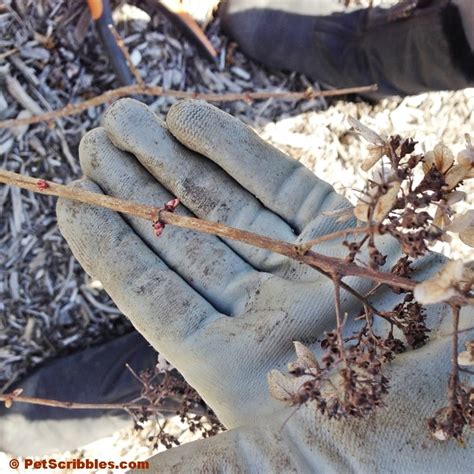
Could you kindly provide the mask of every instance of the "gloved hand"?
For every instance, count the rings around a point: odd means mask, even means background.
[[[271,68],[300,72],[327,87],[340,88],[361,85],[378,84],[378,91],[369,95],[375,98],[393,95],[410,95],[435,90],[457,90],[474,86],[474,20],[472,0],[415,0],[380,2],[376,6],[367,8],[364,2],[351,2],[348,8],[343,1],[325,0],[312,1],[298,0],[222,0],[220,14],[223,29],[239,46],[245,54]]]
[[[158,351],[175,366],[231,430],[210,439],[188,444],[159,455],[151,461],[154,472],[228,471],[233,472],[344,472],[348,471],[371,472],[466,472],[473,460],[471,450],[430,438],[424,421],[442,402],[449,366],[449,338],[436,336],[446,309],[443,305],[431,306],[429,321],[434,328],[431,342],[419,350],[399,355],[391,366],[391,390],[386,407],[364,421],[330,421],[318,415],[310,405],[295,412],[270,397],[265,376],[272,369],[285,370],[286,364],[296,358],[292,341],[299,340],[317,351],[317,339],[335,326],[332,283],[311,268],[275,254],[240,243],[169,226],[158,239],[149,222],[76,202],[60,199],[57,210],[60,229],[85,270],[100,280],[119,308]],[[146,106],[129,98],[114,103],[104,115],[103,126],[88,133],[80,144],[80,162],[86,177],[77,186],[158,207],[176,196],[183,202],[176,212],[223,223],[296,243],[338,230],[343,226],[322,212],[347,207],[348,203],[309,171],[260,139],[250,128],[212,106],[198,101],[182,101],[171,107],[164,125]],[[434,257],[423,260],[414,278],[422,278],[435,271],[441,259]],[[346,254],[338,241],[319,245],[318,251],[335,257]],[[399,297],[388,290],[379,294],[378,306],[392,308]],[[386,239],[379,245],[392,263],[398,251],[394,241]],[[342,310],[354,315],[358,302],[344,293]],[[370,282],[347,279],[359,291],[370,289]]]

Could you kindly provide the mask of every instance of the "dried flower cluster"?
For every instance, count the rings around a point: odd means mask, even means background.
[[[168,449],[181,444],[178,438],[166,430],[167,419],[160,412],[160,408],[173,408],[180,420],[191,433],[200,433],[203,438],[214,436],[225,429],[214,414],[197,393],[172,366],[160,360],[153,369],[146,370],[137,375],[133,370],[133,375],[140,381],[142,388],[140,397],[131,403],[145,402],[142,408],[129,410],[135,422],[135,429],[139,431],[143,429],[144,424],[150,420],[154,420],[156,428],[155,432],[149,435],[147,439],[153,449],[157,449],[160,444]]]
[[[389,388],[389,381],[383,372],[384,366],[409,345],[413,350],[423,346],[428,339],[430,331],[425,322],[425,308],[421,305],[446,302],[451,306],[453,319],[453,354],[448,386],[448,405],[437,411],[427,424],[430,430],[438,440],[455,439],[461,440],[466,426],[474,427],[474,388],[465,386],[460,381],[459,372],[469,370],[458,367],[474,365],[474,341],[467,341],[465,351],[458,353],[458,331],[460,306],[473,303],[474,272],[459,259],[447,263],[437,275],[416,285],[413,292],[390,284],[392,291],[404,294],[400,303],[389,311],[380,311],[371,306],[368,299],[371,293],[364,296],[351,291],[363,304],[363,311],[359,314],[341,316],[339,287],[344,286],[341,275],[333,275],[337,328],[326,334],[321,343],[322,355],[318,358],[307,346],[295,341],[297,359],[288,365],[288,375],[275,370],[268,374],[269,389],[273,397],[291,405],[301,405],[313,401],[315,409],[331,418],[363,417],[384,404],[384,397]],[[357,219],[367,224],[366,228],[356,228],[353,233],[360,235],[358,240],[344,240],[343,244],[348,250],[346,261],[356,263],[366,248],[369,268],[376,270],[386,263],[386,257],[377,247],[375,236],[389,234],[397,239],[404,254],[390,270],[393,275],[409,278],[412,270],[411,263],[428,252],[429,246],[437,241],[449,241],[449,233],[458,233],[461,240],[468,245],[474,246],[474,210],[457,215],[453,206],[467,197],[458,187],[466,180],[474,177],[474,150],[470,137],[466,135],[466,147],[455,159],[453,153],[441,143],[424,155],[415,153],[415,141],[397,136],[383,137],[354,119],[349,118],[350,125],[368,142],[368,157],[361,166],[364,171],[375,169],[353,212]],[[361,329],[350,335],[344,335],[344,323],[349,316],[361,320]],[[381,318],[389,324],[388,336],[376,335],[373,325],[374,318]],[[395,328],[404,340],[395,337]]]
[[[366,344],[354,344],[343,348],[342,353],[336,332],[329,332],[322,344],[325,349],[325,353],[319,362],[310,349],[300,343],[295,342],[297,357],[296,361],[289,364],[289,374],[285,375],[277,370],[271,371],[268,375],[268,381],[271,394],[274,398],[292,405],[300,405],[314,400],[317,410],[331,418],[338,419],[349,416],[360,418],[365,416],[383,403],[383,396],[388,392],[388,379],[382,374],[379,349],[382,347],[372,335],[362,339]]]
[[[473,422],[474,418],[474,390],[472,387],[468,389],[462,386],[455,377],[450,376],[448,385],[449,391],[453,393],[450,399],[450,403],[436,412],[433,417],[428,420],[428,427],[434,437],[440,441],[444,441],[450,439],[463,440],[463,433],[466,426],[469,426],[472,430],[474,426]]]
[[[474,178],[474,150],[469,136],[466,137],[466,149],[460,152],[456,162],[450,150],[442,144],[438,144],[434,150],[422,155],[413,153],[416,145],[414,141],[396,136],[385,139],[353,119],[351,123],[358,132],[369,141],[369,157],[362,165],[363,169],[368,171],[381,161],[380,167],[373,172],[373,176],[354,210],[354,214],[360,221],[378,224],[377,233],[382,235],[387,233],[398,239],[404,252],[411,257],[419,257],[427,252],[429,244],[442,239],[448,239],[446,231],[459,233],[460,238],[468,245],[474,245],[474,211],[469,211],[464,214],[454,216],[453,205],[465,198],[466,194],[456,189],[465,180]],[[421,167],[422,173],[421,180],[418,176]]]

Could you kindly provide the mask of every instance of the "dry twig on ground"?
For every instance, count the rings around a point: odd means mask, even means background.
[[[127,96],[138,95],[173,97],[180,99],[197,99],[212,102],[226,102],[241,101],[250,102],[258,100],[272,99],[293,101],[313,99],[317,97],[333,97],[342,95],[371,92],[377,89],[376,85],[364,86],[322,91],[316,91],[311,89],[301,92],[251,92],[218,94],[182,91],[176,90],[167,90],[159,86],[154,86],[143,84],[135,84],[110,90],[89,100],[75,104],[70,104],[61,109],[25,118],[0,121],[0,128],[9,128],[43,122],[49,122],[59,118],[78,114],[89,108],[113,101]]]

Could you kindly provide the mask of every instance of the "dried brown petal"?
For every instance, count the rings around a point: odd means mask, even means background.
[[[378,187],[376,186],[369,189],[367,194],[363,195],[359,200],[359,201],[354,208],[353,211],[354,216],[359,220],[363,222],[369,222],[369,217],[370,205],[373,200],[378,193]]]
[[[368,222],[369,220],[369,212],[370,208],[368,204],[364,202],[360,201],[359,202],[354,208],[353,211],[355,217],[359,220],[363,222]]]
[[[466,141],[466,148],[460,151],[457,156],[457,161],[460,165],[472,170],[474,167],[474,147],[472,143],[470,135],[466,133],[465,137]]]
[[[368,147],[369,157],[362,162],[361,167],[362,170],[367,172],[386,154],[387,148],[385,145],[369,145]]]
[[[467,229],[459,233],[459,237],[462,242],[467,245],[474,248],[474,226],[472,226]]]
[[[382,185],[383,184],[394,180],[396,175],[394,171],[391,167],[389,163],[381,161],[372,171],[371,176],[371,180],[378,184]]]
[[[432,224],[442,229],[446,227],[450,222],[449,218],[445,213],[439,206],[436,210],[434,218]]]
[[[295,392],[295,381],[298,380],[294,377],[289,375],[285,375],[277,370],[271,370],[267,375],[267,380],[269,388],[270,393],[272,397],[280,401],[286,402],[290,402],[293,400]]]
[[[467,341],[465,344],[466,351],[461,352],[458,356],[458,364],[466,366],[470,365],[474,365],[474,341]]]
[[[295,368],[310,369],[314,369],[319,367],[316,357],[312,351],[307,347],[298,341],[294,341],[295,349],[297,356],[296,362],[289,364],[290,371]]]
[[[377,222],[381,222],[385,217],[391,210],[396,200],[401,184],[395,181],[390,183],[388,191],[383,195],[379,198],[375,206],[373,216],[373,221]]]
[[[426,153],[424,158],[423,167],[424,172],[427,173],[434,164],[437,170],[444,174],[454,163],[454,156],[450,149],[443,144],[444,143],[440,143],[435,146],[433,150]]]
[[[458,232],[464,228],[464,226],[461,228],[454,228],[452,222],[449,210],[444,206],[439,205],[436,209],[432,224],[437,227],[441,229],[445,229],[452,232]],[[465,199],[466,197],[466,193],[459,191],[453,191],[448,194],[446,199],[444,201],[447,205],[449,207],[456,203]],[[447,238],[449,239],[445,233],[443,240],[448,241]],[[460,217],[459,216],[454,218],[453,222]]]
[[[464,267],[462,260],[451,260],[433,277],[417,285],[414,290],[414,295],[420,304],[432,304],[441,302],[447,300],[456,294],[454,286],[462,280]]]
[[[465,192],[459,191],[452,191],[447,197],[447,203],[448,205],[452,205],[456,203],[466,199],[467,196]]]
[[[451,190],[457,186],[464,179],[468,178],[469,174],[469,170],[461,165],[455,165],[446,173],[445,178],[446,186],[447,190]]]
[[[353,129],[365,139],[365,140],[374,145],[385,146],[387,142],[383,138],[374,131],[369,128],[354,118],[349,115],[347,119]]]
[[[425,157],[422,163],[422,168],[425,175],[431,170],[432,166],[432,160],[429,161],[429,163],[426,159],[426,154]]]
[[[455,215],[451,223],[447,228],[448,231],[454,232],[458,233],[468,229],[474,226],[474,210],[469,210],[463,213]]]
[[[467,245],[474,247],[474,210],[469,210],[462,214],[456,215],[451,224],[446,229],[451,232],[459,233],[459,238]]]
[[[464,149],[459,152],[457,156],[457,160],[458,164],[462,166],[470,169],[470,168],[474,167],[474,149]]]

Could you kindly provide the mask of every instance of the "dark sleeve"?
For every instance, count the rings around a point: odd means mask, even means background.
[[[125,367],[126,362],[137,372],[153,368],[157,360],[157,353],[139,333],[133,332],[112,341],[54,360],[41,367],[13,388],[21,387],[24,395],[41,398],[88,403],[113,403],[130,401],[140,393],[140,384]],[[0,406],[0,450],[16,456],[31,456],[72,449],[109,435],[115,431],[132,424],[130,416],[125,411],[95,410],[71,410],[19,403],[14,403],[10,409]]]
[[[335,88],[365,85],[377,83],[379,87],[378,96],[416,94],[433,90],[458,90],[474,85],[474,55],[469,45],[458,8],[448,0],[420,0],[417,8],[404,12],[383,8],[343,9],[340,3],[330,0],[320,0],[313,2],[302,0],[226,0],[220,12],[224,29],[240,46],[245,53],[269,67],[300,72],[328,87]]]

